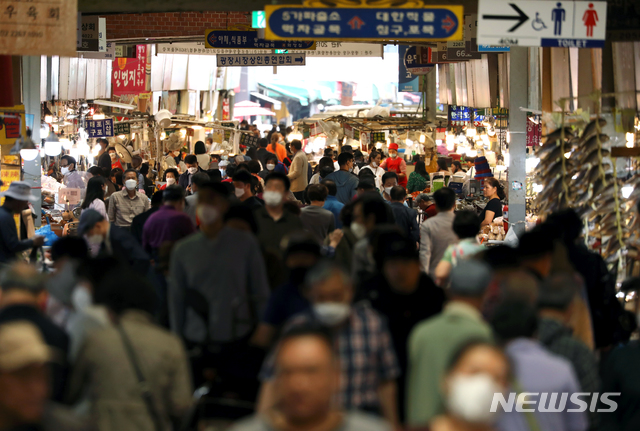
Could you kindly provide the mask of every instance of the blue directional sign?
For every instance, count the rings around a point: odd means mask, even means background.
[[[275,54],[271,55],[267,54],[219,54],[216,56],[217,62],[217,67],[234,67],[267,66],[298,66],[306,64],[306,54]]]
[[[264,7],[267,15],[266,38],[270,40],[337,40],[344,41],[357,40],[428,41],[461,40],[463,25],[463,6],[430,6],[423,8],[309,8],[297,6],[276,6],[268,5]]]
[[[300,50],[315,49],[315,42],[286,40],[288,41],[272,41],[260,39],[256,30],[239,31],[231,30],[207,30],[205,34],[205,44],[206,48],[241,49],[293,49]]]
[[[500,46],[482,45],[478,45],[478,52],[509,52],[511,47],[507,46]]]

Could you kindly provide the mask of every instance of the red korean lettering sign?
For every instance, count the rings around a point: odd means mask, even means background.
[[[147,45],[136,45],[136,58],[117,58],[113,61],[112,72],[112,91],[114,96],[137,94],[142,93],[146,91],[147,48]]]
[[[537,124],[531,118],[527,118],[526,146],[531,148],[531,146],[535,147],[540,145],[542,136],[542,126],[539,120]]]

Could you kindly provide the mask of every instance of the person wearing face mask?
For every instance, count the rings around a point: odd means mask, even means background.
[[[501,350],[494,345],[480,341],[470,341],[453,354],[442,383],[446,407],[445,413],[434,418],[431,422],[429,431],[450,431],[454,430],[477,431],[496,431],[495,423],[501,413],[491,411],[494,394],[507,392],[510,370],[509,360]]]
[[[98,245],[98,250],[97,257],[103,257],[110,256],[116,258],[124,265],[141,274],[146,276],[150,265],[150,257],[132,235],[129,231],[113,225],[106,220],[103,216],[96,211],[91,209],[87,209],[82,212],[78,226],[78,235],[85,237],[90,247],[94,245]]]
[[[196,173],[193,177],[191,186],[193,193],[192,195],[186,196],[185,200],[186,202],[185,212],[191,220],[193,226],[197,227],[197,201],[198,191],[201,186],[208,182],[213,181],[209,173],[211,171],[207,171],[207,173],[201,172]],[[220,182],[219,171],[215,170],[218,174],[217,181],[213,182]]]
[[[308,161],[305,153],[302,149],[302,144],[300,140],[295,140],[291,143],[290,148],[294,155],[289,172],[287,175],[291,183],[291,188],[290,188],[297,200],[304,202],[306,201],[305,196],[305,190],[308,185]]]
[[[287,167],[282,163],[278,161],[276,154],[269,153],[266,157],[266,162],[263,166],[263,170],[259,173],[260,177],[264,180],[270,173],[275,172],[281,173],[287,175],[288,171]]]
[[[254,183],[257,183],[257,179],[247,171],[243,169],[241,169],[234,174],[233,179],[233,183],[235,191],[235,196],[241,201],[243,205],[247,206],[252,209],[258,209],[264,206],[263,202],[255,196],[254,189]]]
[[[349,276],[339,267],[326,261],[315,266],[305,277],[307,296],[312,305],[311,309],[295,316],[286,324],[283,333],[304,326],[312,324],[320,325],[329,329],[334,337],[334,345],[341,367],[341,389],[336,399],[338,407],[347,410],[355,409],[381,416],[395,427],[399,426],[397,406],[395,395],[397,389],[396,380],[400,374],[394,349],[385,320],[364,301],[352,305],[354,290]],[[263,381],[258,404],[258,413],[266,413],[274,406],[273,353],[265,362],[259,378]]]
[[[445,402],[442,391],[442,382],[446,372],[446,368],[454,353],[471,340],[478,340],[488,342],[492,342],[492,331],[480,312],[487,288],[492,279],[492,272],[486,264],[472,260],[461,261],[453,270],[447,294],[448,300],[442,312],[416,325],[410,333],[408,343],[408,372],[406,378],[407,389],[406,396],[406,413],[407,425],[411,427],[425,427],[437,416],[445,412]]]
[[[299,217],[284,209],[284,203],[289,193],[290,183],[289,179],[286,175],[279,173],[272,173],[265,179],[265,190],[263,194],[264,206],[256,211],[256,220],[258,224],[258,239],[261,245],[264,249],[275,253],[281,257],[282,253],[280,246],[282,240],[285,236],[298,230],[303,230],[303,226]]]
[[[498,419],[496,428],[502,431],[527,431],[532,429],[531,423],[535,423],[540,430],[585,431],[589,426],[587,414],[573,400],[575,393],[586,391],[579,384],[574,368],[569,360],[547,351],[537,338],[538,328],[538,318],[533,306],[521,300],[513,299],[505,301],[497,307],[490,322],[495,334],[513,365],[514,373],[511,391],[538,393],[527,398],[533,411],[529,413],[514,411],[503,413]],[[566,402],[558,401],[562,407],[558,410],[542,410],[543,402],[541,397],[543,393],[552,394],[562,394]]]
[[[124,169],[116,150],[113,146],[108,149],[108,154],[110,158],[111,163],[111,167],[110,170],[117,169],[115,168],[120,169],[124,172]]]
[[[66,188],[74,188],[81,189],[81,194],[84,194],[84,190],[86,187],[85,181],[81,175],[76,169],[77,165],[76,159],[68,155],[66,155],[61,157],[60,162],[60,170],[64,177],[63,179],[63,183]]]
[[[145,184],[144,175],[140,172],[143,161],[142,157],[139,155],[134,155],[131,159],[131,168],[136,171],[138,181],[137,185],[137,189],[142,192],[144,192]]]
[[[382,157],[382,153],[373,150],[369,157],[369,164],[362,167],[360,171],[361,172],[364,170],[370,170],[374,174],[375,180],[375,185],[377,189],[381,190],[383,189],[382,178],[385,173],[384,169],[380,167]]]
[[[189,155],[185,157],[184,162],[186,166],[186,171],[179,178],[178,183],[182,188],[186,190],[188,195],[192,194],[191,183],[192,185],[192,177],[198,172],[204,172],[199,167],[196,155]]]
[[[389,156],[381,163],[380,167],[388,172],[395,172],[398,177],[398,184],[406,188],[408,179],[406,173],[406,163],[404,158],[398,156],[398,144],[394,143],[390,143],[388,148]]]
[[[225,226],[224,218],[229,206],[229,192],[226,186],[220,183],[207,183],[199,187],[197,213],[201,231],[178,242],[171,255],[168,281],[169,291],[169,314],[171,329],[192,345],[200,345],[208,340],[215,342],[230,342],[248,336],[257,323],[257,316],[262,316],[269,293],[266,270],[258,242],[251,233]],[[191,296],[202,297],[204,311],[196,314],[187,301],[187,293]],[[193,374],[196,381],[201,381],[201,375]]]
[[[165,170],[164,175],[164,180],[165,184],[158,187],[158,191],[163,191],[166,187],[171,186],[176,184],[179,177],[178,170],[174,168],[170,168]]]
[[[18,253],[35,248],[42,247],[45,241],[44,236],[36,236],[31,239],[19,239],[16,224],[14,218],[14,214],[22,214],[23,211],[29,208],[29,202],[36,203],[40,198],[33,195],[30,184],[26,182],[15,181],[11,183],[6,191],[0,193],[0,197],[4,197],[4,202],[0,209],[0,266],[7,264],[14,260],[18,257]]]
[[[326,179],[336,182],[337,192],[336,198],[345,205],[351,201],[356,194],[356,190],[358,183],[358,177],[352,173],[354,165],[354,158],[353,154],[347,152],[343,152],[338,157],[339,170],[328,175]]]
[[[112,195],[109,200],[108,215],[109,222],[113,223],[116,226],[129,230],[134,217],[150,209],[150,202],[148,198],[144,193],[140,192],[136,189],[138,185],[136,170],[129,169],[124,174],[125,183],[124,181],[125,188],[119,192]]]
[[[408,238],[393,227],[380,233],[375,240],[373,255],[377,266],[380,270],[379,273],[362,282],[357,290],[364,299],[369,301],[372,307],[387,319],[391,336],[397,355],[402,376],[406,376],[407,368],[407,345],[410,332],[418,323],[442,311],[445,300],[444,291],[435,285],[431,279],[421,270],[418,253],[413,240]],[[398,383],[398,403],[401,420],[404,420],[405,394],[405,381],[402,377]]]
[[[98,211],[107,221],[109,220],[104,199],[106,192],[106,185],[104,179],[101,177],[93,177],[88,181],[87,185],[85,198],[84,198],[80,207],[84,210],[89,208]]]
[[[142,239],[142,243],[145,250],[156,261],[159,249],[167,242],[176,242],[194,233],[195,229],[188,215],[184,213],[185,205],[185,199],[184,190],[176,185],[166,188],[163,192],[163,204],[160,209],[150,216],[144,225]]]
[[[304,279],[309,270],[321,260],[321,247],[314,238],[307,233],[290,234],[285,240],[287,244],[283,256],[288,276],[287,281],[275,289],[270,297],[264,314],[252,338],[252,343],[265,349],[270,349],[275,337],[285,323],[292,317],[309,309],[310,304],[305,292]]]

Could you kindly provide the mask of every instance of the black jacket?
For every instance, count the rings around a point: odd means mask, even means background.
[[[419,233],[419,227],[417,221],[417,213],[416,211],[405,206],[399,202],[391,202],[390,205],[392,211],[395,219],[395,224],[399,226],[404,233],[415,242],[420,242]]]
[[[131,233],[119,227],[112,225],[109,232],[109,239],[111,244],[112,252],[111,256],[119,260],[124,264],[129,265],[131,269],[144,276],[147,275],[150,265],[150,258],[141,245],[136,240]],[[103,243],[99,253],[101,255],[107,255],[106,245]]]
[[[178,185],[182,187],[185,191],[190,184],[189,178],[192,175],[188,173],[190,172],[184,172],[186,173],[181,174],[178,180]],[[199,166],[197,172],[204,172]]]

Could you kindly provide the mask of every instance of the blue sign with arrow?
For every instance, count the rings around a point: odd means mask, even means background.
[[[288,41],[272,41],[259,38],[257,30],[207,30],[205,34],[205,44],[206,48],[230,49],[284,49],[307,50],[315,49],[315,42],[287,40]]]
[[[267,16],[266,38],[270,40],[332,40],[347,41],[354,40],[433,41],[462,40],[463,6],[430,6],[423,8],[408,9],[402,8],[310,8],[294,6],[278,6],[266,5],[265,9]]]

